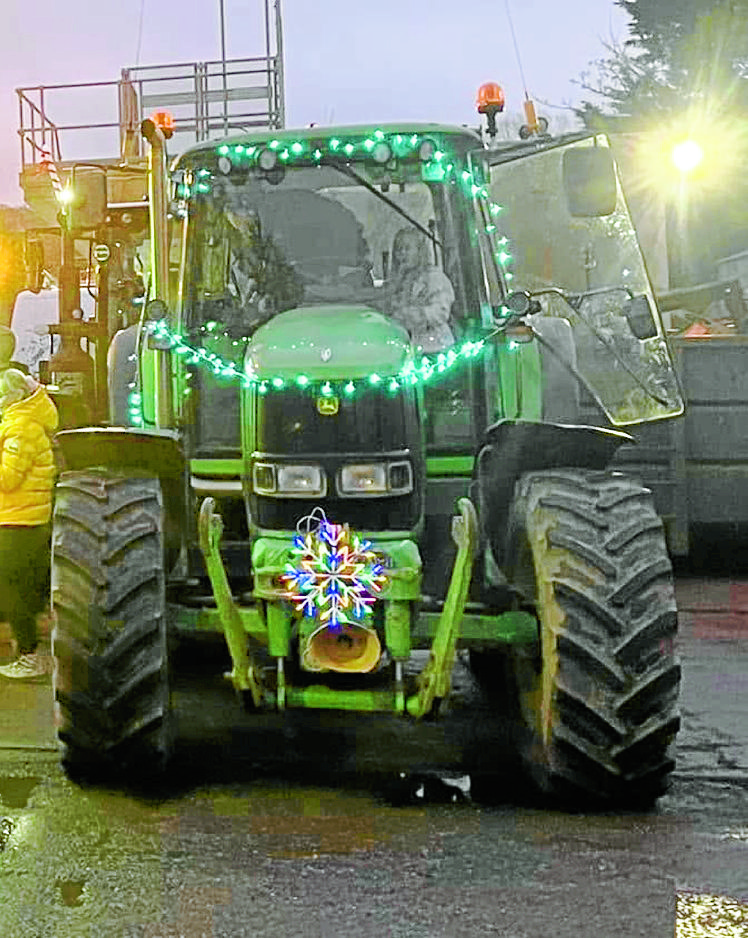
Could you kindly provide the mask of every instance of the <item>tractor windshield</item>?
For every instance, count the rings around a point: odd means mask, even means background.
[[[512,288],[527,290],[539,301],[542,310],[532,317],[532,325],[550,350],[577,374],[614,424],[622,425],[670,416],[682,412],[682,400],[637,238],[623,196],[611,172],[611,198],[609,206],[575,204],[565,173],[565,156],[571,148],[590,147],[593,138],[567,146],[542,149],[513,148],[492,167],[492,193],[501,206],[500,233],[506,239],[511,256]]]
[[[245,337],[278,313],[297,307],[342,305],[373,308],[394,318],[407,328],[415,344],[430,353],[451,346],[470,330],[470,319],[480,307],[480,298],[473,294],[478,278],[465,272],[472,260],[459,214],[469,211],[464,198],[458,198],[455,183],[423,181],[419,160],[400,163],[394,171],[362,161],[337,161],[328,157],[318,165],[283,166],[266,173],[260,167],[213,176],[210,190],[193,201],[188,222],[189,249],[184,295],[186,325],[193,330],[214,322],[234,338]],[[422,310],[423,329],[412,311],[416,305]]]

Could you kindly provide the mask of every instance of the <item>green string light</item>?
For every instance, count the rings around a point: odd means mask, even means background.
[[[324,397],[332,397],[341,394],[350,398],[361,388],[384,386],[392,393],[404,385],[414,386],[427,383],[432,377],[441,375],[450,370],[458,363],[479,356],[485,347],[486,339],[481,339],[475,342],[468,341],[432,356],[422,355],[420,362],[410,361],[396,374],[382,375],[374,372],[360,379],[321,380],[316,383],[306,375],[300,374],[291,380],[277,376],[263,376],[243,370],[234,363],[203,347],[193,347],[178,333],[172,331],[164,319],[148,325],[149,332],[158,340],[168,342],[173,352],[184,359],[188,364],[203,367],[217,377],[236,381],[246,388],[254,386],[259,394],[266,394],[272,390],[282,391],[292,384],[302,389],[313,391]],[[130,397],[131,417],[134,410],[142,416],[140,395],[133,393]],[[206,323],[202,330],[213,335],[213,323]],[[250,337],[243,337],[242,342],[248,342]]]
[[[128,396],[128,412],[129,422],[131,426],[141,427],[144,426],[144,420],[142,408],[142,396],[137,390],[134,385],[130,385],[131,389]]]
[[[252,146],[222,143],[216,147],[216,153],[221,157],[229,159],[233,165],[238,166],[256,160],[263,148],[276,152],[278,160],[286,164],[299,160],[319,163],[325,155],[352,157],[355,152],[372,153],[379,142],[387,142],[393,155],[400,157],[410,157],[417,154],[421,145],[427,141],[431,142],[434,151],[430,158],[422,160],[423,178],[429,181],[443,181],[452,171],[454,165],[441,166],[446,156],[444,149],[439,147],[436,140],[431,135],[409,134],[387,134],[380,128],[372,133],[347,139],[335,136],[322,140],[297,139],[291,142],[274,139],[264,144]],[[205,184],[212,174],[207,170],[200,170],[206,177],[202,180]],[[210,191],[201,188],[201,192]]]
[[[466,168],[460,172],[460,177],[466,196],[478,203],[484,205],[490,219],[496,219],[503,207],[492,200],[488,189],[483,180],[477,175]],[[492,221],[483,225],[483,229],[488,236],[497,265],[499,271],[507,287],[513,278],[513,273],[507,269],[513,258],[510,252],[506,249],[509,244],[509,239],[505,236],[499,236],[496,225]]]

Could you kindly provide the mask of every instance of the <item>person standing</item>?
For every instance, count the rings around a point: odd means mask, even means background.
[[[26,376],[16,368],[6,368],[0,375],[0,619],[10,623],[17,645],[17,659],[0,668],[0,677],[17,680],[36,680],[46,677],[49,670],[45,661],[37,652],[38,639],[36,617],[46,606],[49,590],[50,550],[52,499],[56,473],[52,437],[58,426],[57,409],[42,386],[38,385],[32,390]]]
[[[25,364],[12,360],[16,349],[16,336],[10,328],[0,324],[0,374],[9,368],[13,368],[23,373],[26,377],[26,381],[29,387],[30,391],[34,391],[39,383],[29,374],[29,369]]]

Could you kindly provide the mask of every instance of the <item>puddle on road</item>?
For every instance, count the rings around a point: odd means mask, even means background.
[[[448,804],[457,809],[467,801],[468,778],[402,777],[394,784],[401,796],[379,798],[372,792],[283,786],[273,790],[265,784],[257,790],[200,792],[177,804],[162,804],[160,828],[164,843],[173,849],[190,851],[201,838],[209,851],[216,849],[234,863],[265,857],[276,859],[314,859],[355,854],[383,847],[412,850],[423,840],[424,850],[431,835],[424,819],[427,809],[438,811],[438,806]],[[467,825],[476,829],[479,823],[477,812],[468,816],[456,809],[452,816],[440,817],[443,833],[451,833]]]
[[[73,907],[81,905],[83,900],[83,893],[85,885],[85,880],[63,880],[57,879],[56,886],[60,893],[61,900],[64,905],[69,907]]]
[[[396,807],[375,786],[351,789],[342,777],[338,787],[274,779],[199,788],[186,793],[178,788],[158,801],[145,801],[124,793],[74,785],[53,764],[27,762],[0,777],[0,822],[5,815],[9,828],[6,849],[0,851],[0,886],[12,883],[12,892],[0,905],[0,935],[22,934],[18,927],[31,908],[38,933],[77,938],[81,921],[96,922],[100,933],[118,937],[147,922],[155,935],[162,923],[178,921],[187,896],[199,896],[202,904],[208,891],[233,882],[246,883],[248,870],[272,884],[283,874],[292,882],[297,874],[311,883],[332,869],[354,878],[362,864],[386,882],[391,864],[404,865],[437,884],[468,881],[475,887],[519,889],[526,883],[556,877],[558,890],[569,888],[569,876],[638,877],[649,883],[654,864],[686,845],[691,822],[666,812],[642,815],[569,815],[554,811],[508,805],[487,812],[468,802],[468,778],[404,775],[396,779],[406,794]],[[746,923],[744,905],[730,897],[681,893],[677,938],[731,938],[742,931],[719,931],[711,922]],[[719,821],[719,849],[741,849],[747,835],[742,816]],[[733,883],[701,880],[705,888],[734,891]]]

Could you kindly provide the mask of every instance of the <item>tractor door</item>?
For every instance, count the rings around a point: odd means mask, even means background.
[[[489,152],[491,194],[501,208],[496,220],[497,234],[511,260],[507,266],[512,290],[527,290],[540,307],[528,320],[539,338],[544,383],[542,419],[597,423],[604,414],[613,425],[627,425],[681,414],[683,404],[661,320],[606,137],[575,136],[525,144],[508,144]]]

